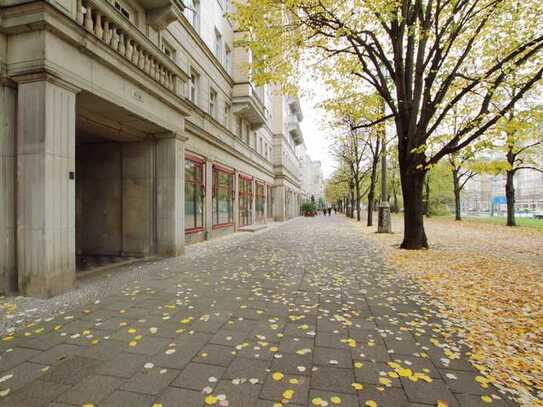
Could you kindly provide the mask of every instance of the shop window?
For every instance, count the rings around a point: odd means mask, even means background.
[[[234,216],[233,212],[234,190],[234,174],[231,172],[216,166],[214,166],[213,171],[213,227],[233,224]]]
[[[241,226],[245,226],[252,223],[252,203],[253,197],[252,184],[252,180],[246,177],[240,176],[239,181],[239,222]]]
[[[203,230],[204,226],[205,203],[205,192],[204,161],[196,158],[186,157],[185,160],[185,231],[192,232]]]
[[[256,183],[255,198],[255,203],[256,217],[258,222],[262,222],[265,221],[265,185],[260,183]]]

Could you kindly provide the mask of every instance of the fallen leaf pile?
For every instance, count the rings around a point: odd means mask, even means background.
[[[539,265],[533,261],[534,253],[529,251],[534,240],[543,246],[543,237],[520,230],[508,231],[505,227],[482,225],[478,236],[473,235],[476,223],[449,225],[444,221],[426,222],[426,229],[431,245],[434,230],[438,238],[436,247],[426,251],[407,251],[396,249],[388,249],[388,262],[418,284],[431,298],[431,305],[439,307],[441,316],[453,323],[444,335],[458,338],[472,350],[468,355],[472,363],[481,373],[481,384],[493,383],[498,387],[513,394],[514,398],[523,406],[543,406],[543,257]],[[399,243],[402,235],[398,233],[393,235],[375,235],[375,239],[388,243]],[[503,248],[503,234],[519,233],[517,240],[513,236],[510,250]],[[455,229],[448,241],[442,229],[448,225]],[[531,240],[524,251],[518,249],[519,242]],[[502,236],[494,238],[487,231],[501,232]],[[485,248],[477,247],[480,240],[485,242]]]

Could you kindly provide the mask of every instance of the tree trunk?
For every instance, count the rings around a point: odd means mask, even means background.
[[[354,219],[355,201],[355,196],[354,185],[351,185],[350,190],[350,194],[351,194],[350,198],[351,214],[350,218]]]
[[[506,172],[506,190],[507,212],[507,226],[516,226],[515,213],[515,199],[514,176],[514,171],[511,170]]]
[[[373,226],[373,216],[375,201],[375,190],[377,178],[377,167],[378,161],[372,165],[372,169],[370,181],[370,185],[368,193],[368,197],[367,220],[367,226],[369,227]]]
[[[460,181],[458,175],[458,171],[454,169],[453,171],[452,169],[453,181],[454,192],[455,202],[455,220],[460,221],[462,220],[461,215],[461,200]]]
[[[367,218],[367,226],[369,227],[373,226],[373,219],[374,199],[374,195],[372,191],[371,190],[368,194],[368,199]]]
[[[424,228],[424,209],[423,198],[426,172],[418,170],[407,170],[403,169],[401,177],[402,189],[402,193],[404,201],[404,238],[401,247],[402,249],[415,250],[428,248],[428,243]]]
[[[360,206],[360,186],[358,180],[357,183],[355,187],[356,191],[356,199],[357,217],[357,221],[359,222],[361,221]]]
[[[424,190],[425,190],[423,202],[423,214],[427,216],[428,217],[430,217],[430,181],[429,176],[427,173],[425,178],[424,176]]]

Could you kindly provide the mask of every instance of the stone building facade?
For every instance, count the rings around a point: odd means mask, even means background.
[[[297,217],[302,187],[294,147],[304,141],[298,124],[302,117],[298,99],[282,95],[278,89],[253,86],[246,68],[252,57],[246,50],[233,46],[238,33],[224,14],[232,9],[228,0],[71,0],[0,0],[0,291],[43,297],[59,294],[75,285],[79,258],[108,255],[115,258],[182,255],[185,244],[235,232],[247,226]]]
[[[505,175],[483,175],[476,176],[467,183],[464,189],[462,199],[462,209],[464,213],[476,215],[487,215],[491,214],[505,216],[507,212],[507,208],[505,198],[505,189],[506,179]],[[515,190],[515,209],[516,213],[521,215],[530,216],[535,214],[539,215],[543,214],[543,173],[535,170],[527,169],[516,172],[514,180]]]
[[[307,152],[307,149],[305,145],[301,145],[298,149],[298,157],[302,174],[302,189],[305,199],[311,199],[312,196],[316,203],[325,202],[325,185],[322,164],[320,161],[316,161],[311,159]]]

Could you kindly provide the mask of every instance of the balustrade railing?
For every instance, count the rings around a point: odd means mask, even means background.
[[[140,37],[144,34],[137,32],[137,28],[126,29],[128,21],[122,22],[123,17],[112,6],[104,0],[78,0],[77,23],[123,57],[156,81],[175,93],[176,89],[177,75],[162,62],[163,58],[157,57],[158,48]]]

